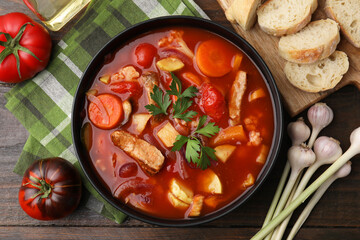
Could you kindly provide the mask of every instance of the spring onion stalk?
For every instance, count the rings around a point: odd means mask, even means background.
[[[328,179],[344,165],[349,160],[356,155],[360,153],[360,126],[351,133],[350,140],[351,144],[348,150],[336,161],[321,175],[308,187],[296,198],[292,201],[290,205],[283,210],[279,215],[272,220],[263,228],[249,240],[262,240],[272,231],[288,216],[299,206],[312,194]]]

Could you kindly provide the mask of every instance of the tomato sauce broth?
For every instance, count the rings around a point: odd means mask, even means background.
[[[165,164],[158,173],[152,176],[144,172],[137,162],[113,144],[110,135],[117,129],[125,130],[132,134],[136,133],[130,121],[122,126],[107,130],[98,128],[89,120],[88,111],[83,124],[90,124],[92,130],[91,133],[89,154],[95,170],[103,182],[116,198],[148,214],[162,218],[179,219],[188,218],[188,208],[178,208],[173,206],[168,197],[170,179],[178,179],[196,194],[204,195],[204,202],[201,212],[202,217],[227,205],[239,197],[250,186],[244,185],[250,174],[255,180],[264,164],[256,161],[260,154],[263,146],[271,147],[274,128],[274,121],[272,103],[268,89],[261,75],[256,67],[242,51],[217,35],[204,30],[187,27],[173,27],[158,30],[145,34],[131,41],[117,50],[113,55],[109,56],[92,84],[91,89],[97,90],[97,94],[107,93],[116,94],[110,90],[109,86],[97,80],[102,76],[118,72],[123,67],[131,65],[141,74],[145,71],[153,71],[160,74],[160,88],[166,90],[170,84],[169,75],[160,72],[156,65],[157,60],[174,55],[185,63],[185,67],[175,73],[183,83],[183,90],[192,85],[181,77],[183,73],[190,72],[196,75],[203,81],[208,81],[212,84],[228,99],[229,91],[236,75],[234,70],[222,77],[209,77],[203,74],[198,68],[195,60],[191,60],[182,54],[173,50],[159,49],[158,40],[168,35],[171,30],[180,30],[184,32],[183,38],[192,51],[196,52],[200,43],[209,39],[217,38],[222,40],[236,54],[243,55],[240,70],[247,72],[247,85],[244,97],[241,104],[241,120],[247,134],[249,134],[251,127],[255,125],[262,138],[262,144],[256,145],[240,142],[233,143],[237,148],[225,163],[211,160],[211,166],[206,170],[202,170],[188,163],[183,152],[173,152],[163,144],[156,133],[167,121],[174,125],[175,121],[170,115],[162,118],[165,121],[155,122],[152,117],[143,132],[137,136],[148,142],[159,149],[165,157]],[[157,55],[150,67],[146,69],[138,64],[134,55],[136,46],[145,42],[157,47]],[[198,178],[211,170],[218,176],[222,185],[222,194],[203,192]],[[131,101],[133,109],[131,113],[148,113],[144,106],[148,104],[147,93],[143,90],[141,95]],[[130,177],[121,178],[119,174],[121,167],[128,163],[136,164],[135,173]],[[264,90],[265,96],[250,102],[250,94],[260,88]],[[198,105],[201,92],[198,92],[191,108],[201,114],[206,115]],[[229,127],[229,116],[215,123],[222,129]],[[117,94],[123,100],[127,97]],[[86,109],[90,103],[87,99]],[[248,126],[244,123],[246,118]]]

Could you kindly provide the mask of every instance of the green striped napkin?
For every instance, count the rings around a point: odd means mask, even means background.
[[[19,84],[6,94],[7,102],[6,106],[26,128],[30,134],[14,170],[15,173],[22,174],[33,161],[40,158],[55,156],[63,157],[72,163],[81,171],[72,145],[71,126],[71,113],[73,97],[82,74],[88,64],[101,47],[117,34],[134,24],[151,18],[168,15],[187,15],[207,18],[204,12],[191,0],[93,0],[86,13],[57,45],[53,47],[52,58],[47,68],[32,79]],[[90,183],[83,177],[83,181],[85,186],[91,194],[86,202],[86,206],[119,223],[125,219],[125,215],[114,208],[103,199],[99,195],[92,187]]]

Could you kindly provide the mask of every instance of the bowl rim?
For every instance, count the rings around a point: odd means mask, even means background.
[[[215,220],[229,213],[250,199],[263,184],[270,174],[276,162],[280,149],[283,137],[283,127],[284,121],[283,108],[279,93],[273,75],[263,59],[253,47],[242,37],[233,31],[213,21],[198,17],[190,16],[174,15],[176,16],[166,16],[154,18],[138,23],[122,31],[107,42],[94,56],[87,66],[79,82],[74,96],[71,119],[71,130],[75,153],[85,176],[92,186],[99,194],[104,199],[113,207],[127,215],[138,220],[148,223],[166,227],[184,227],[193,226],[210,222]],[[271,148],[267,158],[267,161],[258,175],[256,180],[256,184],[249,188],[239,196],[223,207],[204,216],[197,218],[171,219],[157,217],[130,207],[113,197],[108,197],[108,190],[104,186],[99,187],[98,184],[101,184],[101,179],[94,179],[89,175],[94,173],[88,172],[86,164],[80,155],[81,148],[84,148],[81,143],[80,129],[77,129],[76,122],[76,118],[79,114],[77,108],[81,100],[77,101],[82,90],[84,82],[86,82],[86,75],[92,68],[97,59],[102,57],[108,54],[107,50],[108,46],[117,41],[118,38],[134,31],[142,26],[154,25],[165,21],[168,25],[153,26],[149,31],[170,26],[187,26],[204,29],[220,36],[232,43],[243,51],[256,67],[262,76],[270,94],[272,103],[274,119],[274,130]],[[139,33],[135,33],[125,41],[122,44],[144,34],[144,31]],[[246,51],[235,43],[235,40],[242,43],[247,49]],[[221,36],[218,32],[226,33],[227,37]],[[92,77],[90,82],[94,82]],[[117,49],[121,48],[120,44]],[[253,55],[249,56],[248,52]]]

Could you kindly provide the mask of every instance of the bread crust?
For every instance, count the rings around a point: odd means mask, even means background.
[[[324,9],[325,12],[327,16],[337,22],[340,26],[341,31],[347,40],[354,46],[358,48],[360,48],[360,41],[358,44],[356,41],[348,31],[346,31],[345,27],[341,23],[336,16],[336,15],[333,10],[331,6],[327,6],[327,4]]]
[[[256,21],[256,11],[258,7],[261,3],[261,0],[235,0],[231,3],[230,7],[225,11],[226,18],[231,22],[234,23],[238,23],[244,30],[248,30],[252,28]]]
[[[259,20],[259,25],[261,29],[265,32],[270,35],[276,36],[278,37],[295,33],[299,31],[307,25],[311,20],[312,13],[317,9],[318,4],[317,0],[313,0],[309,6],[307,8],[305,12],[306,12],[304,18],[297,22],[294,22],[291,26],[282,28],[278,27],[279,28],[270,28],[265,25],[261,24]],[[268,0],[258,8],[258,16],[263,10],[263,9],[267,7],[271,2],[276,0]]]
[[[279,42],[279,55],[288,61],[295,63],[306,64],[310,64],[328,57],[334,52],[337,46],[340,41],[340,36],[339,31],[333,38],[328,41],[325,42],[319,46],[313,47],[315,48],[301,49],[292,49],[292,50],[287,48],[281,44],[281,39]]]

